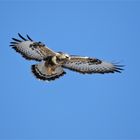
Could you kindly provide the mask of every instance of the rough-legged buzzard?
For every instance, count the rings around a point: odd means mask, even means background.
[[[42,42],[38,42],[34,41],[27,35],[27,39],[22,36],[18,33],[19,37],[23,40],[19,40],[14,38],[11,38],[15,41],[10,43],[12,44],[10,46],[18,52],[25,58],[29,60],[33,60],[40,61],[39,63],[31,66],[32,71],[33,73],[36,77],[37,78],[41,80],[48,80],[46,81],[54,80],[67,73],[63,70],[66,68],[83,74],[102,73],[100,74],[109,73],[119,72],[120,73],[122,69],[122,65],[119,65],[100,60],[96,58],[84,57],[73,55],[69,55],[62,52],[56,52],[50,49],[44,44]]]

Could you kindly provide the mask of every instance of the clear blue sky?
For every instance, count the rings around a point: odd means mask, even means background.
[[[3,1],[0,2],[0,25],[1,29],[0,34],[1,41],[0,50],[1,65],[0,70],[1,75],[0,82],[0,139],[18,139],[16,140],[25,139],[98,139],[140,139],[140,61],[140,2],[136,1],[104,1],[71,1],[67,2],[61,1],[20,1]],[[43,42],[56,51],[61,51],[72,54],[95,57],[111,61],[119,61],[126,66],[122,74],[92,75],[82,75],[67,70],[67,75],[53,82],[49,83],[39,81],[31,74],[30,66],[36,61],[27,61],[9,47],[9,43],[12,37],[17,37],[18,32],[24,35],[29,34],[35,40]]]

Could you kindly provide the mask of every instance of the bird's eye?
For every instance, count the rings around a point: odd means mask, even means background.
[[[44,46],[46,45],[41,42],[38,42],[38,45]]]
[[[55,57],[58,59],[56,59],[58,62],[62,60],[58,57]]]

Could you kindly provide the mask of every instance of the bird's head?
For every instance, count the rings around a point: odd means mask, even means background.
[[[70,56],[67,54],[59,52],[57,52],[55,56],[52,57],[52,62],[57,65],[58,64],[62,64],[68,60],[70,60]]]
[[[59,51],[56,55],[58,59],[63,60],[70,60],[70,56],[68,54],[60,52]]]
[[[37,42],[39,46],[45,46],[45,44],[39,41],[40,42]]]

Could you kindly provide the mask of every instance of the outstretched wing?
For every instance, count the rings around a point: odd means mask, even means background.
[[[124,69],[120,68],[122,67],[121,65],[117,65],[107,62],[99,60],[100,59],[86,57],[72,56],[71,55],[71,59],[66,62],[63,66],[65,68],[67,68],[71,70],[77,71],[77,72],[85,74],[86,73],[103,73],[101,74],[107,73],[122,72],[120,71]]]
[[[56,66],[55,68],[51,66],[47,65],[45,61],[42,61],[41,63],[34,65],[31,66],[32,71],[36,78],[40,79],[41,80],[45,80],[49,81],[54,80],[64,75],[65,73],[66,75],[66,73],[61,66]]]
[[[11,38],[15,41],[10,43],[12,44],[10,46],[18,52],[25,58],[29,60],[35,60],[40,61],[47,57],[47,56],[51,56],[55,55],[55,52],[50,49],[42,43],[40,42],[34,42],[27,34],[27,38],[29,39],[27,39],[23,37],[18,33],[19,37],[23,40],[17,40],[19,39]]]

